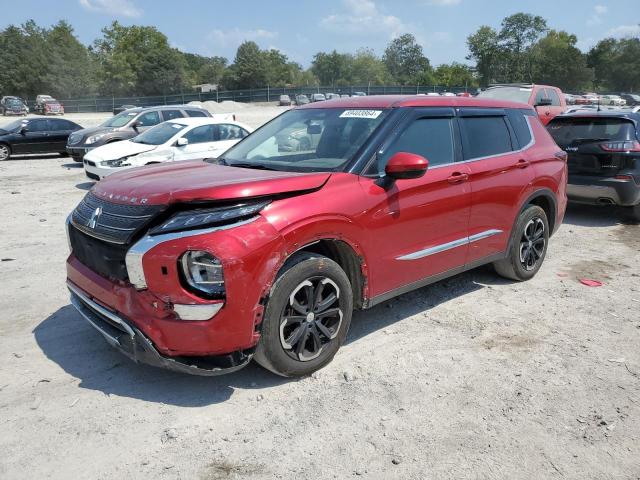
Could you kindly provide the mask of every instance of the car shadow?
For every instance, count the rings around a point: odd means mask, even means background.
[[[73,161],[75,162],[70,163],[66,163],[61,165],[61,167],[70,169],[71,168],[83,169],[83,163]]]
[[[606,205],[602,206],[594,205],[572,204],[568,203],[563,223],[571,225],[591,227],[606,227],[620,225],[636,224],[631,218],[629,212],[625,208],[612,205]]]
[[[91,181],[87,181],[89,182],[84,182],[76,184],[75,187],[79,189],[87,191],[91,189],[95,184],[97,182]]]
[[[119,395],[147,401],[187,407],[196,407],[223,402],[229,399],[236,388],[259,390],[299,380],[279,377],[261,368],[254,362],[237,372],[217,377],[202,377],[178,373],[135,363],[108,345],[99,333],[84,320],[70,304],[59,309],[38,325],[33,332],[36,342],[46,357],[57,364],[70,375],[80,380],[79,387],[99,391],[107,395]],[[481,268],[451,278],[406,294],[365,311],[355,313],[346,342],[348,344],[359,340],[376,331],[398,323],[418,313],[427,311],[437,305],[482,288],[489,278],[496,276]]]
[[[135,363],[108,345],[100,334],[83,319],[70,304],[59,309],[38,325],[33,332],[37,343],[47,357],[62,368],[70,375],[80,380],[79,387],[102,392],[107,395],[115,395],[129,397],[147,401],[186,407],[195,407],[224,402],[230,398],[235,388],[250,389],[263,389],[295,380],[282,378],[263,370],[253,362],[239,372],[217,377],[204,377],[178,373]]]

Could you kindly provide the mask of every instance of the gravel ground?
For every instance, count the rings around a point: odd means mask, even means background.
[[[0,228],[2,294],[0,304],[0,478],[104,479],[109,478],[215,479],[324,478],[420,479],[507,478],[640,479],[640,317],[640,226],[626,224],[623,211],[572,206],[560,231],[553,237],[545,264],[536,278],[520,285],[500,279],[488,268],[478,269],[414,292],[355,315],[347,342],[330,365],[307,379],[282,380],[252,364],[238,373],[216,378],[191,377],[134,364],[110,348],[69,304],[63,263],[68,252],[63,225],[65,218],[90,186],[78,165],[63,157],[24,158],[0,163]],[[255,124],[277,112],[251,108]],[[603,287],[591,288],[577,282],[580,277],[604,281]]]

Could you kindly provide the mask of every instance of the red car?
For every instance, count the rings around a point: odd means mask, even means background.
[[[213,375],[239,369],[254,358],[264,367],[283,376],[307,375],[329,363],[347,336],[353,309],[366,309],[398,295],[484,264],[493,263],[498,274],[517,281],[531,279],[542,265],[550,236],[563,221],[566,203],[567,155],[558,148],[531,108],[512,102],[453,97],[367,96],[314,103],[285,112],[254,132],[218,158],[147,166],[109,176],[94,187],[70,215],[67,224],[71,253],[67,261],[67,280],[74,306],[111,344],[136,361],[194,374]],[[277,143],[292,132],[310,137],[303,147],[293,150]]]
[[[556,116],[564,112],[567,108],[566,101],[563,93],[559,88],[545,85],[523,84],[501,84],[499,85],[493,85],[478,94],[478,98],[497,99],[526,103],[535,108],[542,123],[545,125]]]

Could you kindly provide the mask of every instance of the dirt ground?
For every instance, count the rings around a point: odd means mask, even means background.
[[[113,478],[210,479],[338,479],[358,477],[376,479],[640,479],[640,226],[627,224],[623,211],[572,206],[560,231],[552,238],[546,262],[537,277],[524,284],[499,279],[489,268],[478,269],[414,292],[355,315],[346,344],[328,367],[306,379],[282,380],[253,364],[240,372],[216,378],[193,377],[136,365],[116,352],[69,305],[64,265],[68,251],[63,220],[91,186],[79,165],[64,157],[23,158],[0,163],[0,312],[0,478],[108,479]],[[603,287],[591,288],[578,283],[579,277],[604,281]],[[254,123],[275,112],[256,111]]]

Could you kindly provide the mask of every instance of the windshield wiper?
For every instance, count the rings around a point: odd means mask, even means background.
[[[574,144],[578,144],[594,142],[607,141],[611,139],[607,138],[575,138],[577,139],[573,139],[572,143]]]
[[[228,163],[225,159],[222,165],[226,165],[230,167],[247,168],[251,168],[255,170],[271,170],[280,171],[276,168],[269,167],[261,163],[240,163],[242,162],[236,163]]]

